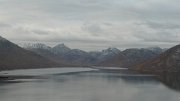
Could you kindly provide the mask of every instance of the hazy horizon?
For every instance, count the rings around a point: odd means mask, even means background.
[[[115,47],[111,46],[105,47],[99,47],[95,49],[88,49],[87,51],[86,47],[78,48],[78,46],[72,46],[68,44],[62,43],[53,43],[39,42],[17,42],[16,44],[21,47],[26,48],[28,47],[26,46],[37,44],[43,44],[52,48],[58,45],[63,44],[67,47],[71,49],[79,49],[87,52],[100,51],[105,50],[109,48],[116,48],[120,50],[121,51],[123,51],[127,49],[131,49],[135,48],[139,49],[144,48],[154,48],[158,47],[163,49],[167,49],[172,47],[163,47],[155,46],[147,47],[149,46],[141,47],[125,47],[127,48],[119,47]]]

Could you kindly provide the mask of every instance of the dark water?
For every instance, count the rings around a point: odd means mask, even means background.
[[[175,74],[169,74],[169,76],[165,75],[158,77],[150,75],[145,75],[134,73],[130,71],[126,70],[101,70],[82,68],[62,68],[58,69],[48,69],[28,70],[24,70],[10,71],[1,73],[1,74],[10,76],[9,80],[0,80],[0,101],[180,101],[180,96],[179,87],[180,89],[179,77]]]

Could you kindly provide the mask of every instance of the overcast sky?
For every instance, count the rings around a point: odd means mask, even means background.
[[[148,47],[155,46],[166,47],[170,47],[180,43],[180,0],[0,0],[0,35],[12,41],[17,43],[26,42],[41,42],[46,43],[50,45],[54,45],[60,43],[64,43],[72,48],[78,48],[86,50],[96,50],[103,49],[109,47],[116,47],[122,49],[126,48],[139,47]]]

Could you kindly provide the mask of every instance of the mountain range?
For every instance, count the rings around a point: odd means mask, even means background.
[[[39,68],[60,67],[84,66],[92,66],[113,67],[124,67],[139,71],[148,72],[160,73],[167,72],[180,72],[180,45],[178,45],[167,50],[166,49],[162,49],[158,47],[144,48],[139,49],[137,48],[133,48],[127,49],[122,51],[116,48],[110,48],[100,51],[96,51],[88,52],[78,49],[72,49],[63,44],[59,44],[53,47],[50,47],[46,45],[41,43],[33,44],[27,44],[23,46],[25,47],[20,47],[17,45],[13,43],[2,37],[0,37],[0,70],[18,69]]]
[[[44,57],[51,59],[52,61],[61,62],[75,66],[104,66],[113,67],[128,67],[145,61],[155,57],[164,52],[164,50],[158,47],[144,48],[139,49],[135,48],[127,49],[123,51],[118,50],[120,49],[114,48],[109,48],[101,51],[97,51],[87,52],[82,50],[76,49],[72,49],[68,47],[63,44],[59,44],[53,47],[52,48],[44,44],[38,43],[36,44],[27,44],[23,47],[28,50],[36,53]]]
[[[36,53],[47,58],[51,59],[52,61],[61,62],[73,65],[74,66],[92,66],[101,62],[108,58],[112,57],[120,53],[120,52],[121,51],[116,48],[109,48],[100,52],[99,51],[93,52],[88,52],[78,49],[72,49],[68,47],[63,44],[59,44],[51,48],[51,47],[45,45],[45,44],[38,43],[36,44],[27,44],[23,47],[28,50]]]

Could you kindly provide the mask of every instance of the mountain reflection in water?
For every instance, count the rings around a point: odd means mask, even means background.
[[[180,91],[180,74],[178,73],[166,73],[162,74],[158,76],[157,77],[158,80],[160,81],[165,85],[171,89],[176,91]]]
[[[0,95],[1,101],[120,101],[162,101],[180,101],[179,90],[180,86],[179,85],[179,76],[174,74],[166,74],[159,76],[150,75],[144,74],[140,74],[133,71],[125,70],[107,70],[89,69],[81,68],[77,69],[74,68],[69,70],[60,68],[56,70],[49,69],[45,70],[27,70],[23,71],[23,76],[20,71],[15,71],[7,73],[9,80],[0,80]],[[32,73],[31,72],[35,73],[32,75],[28,75]]]

